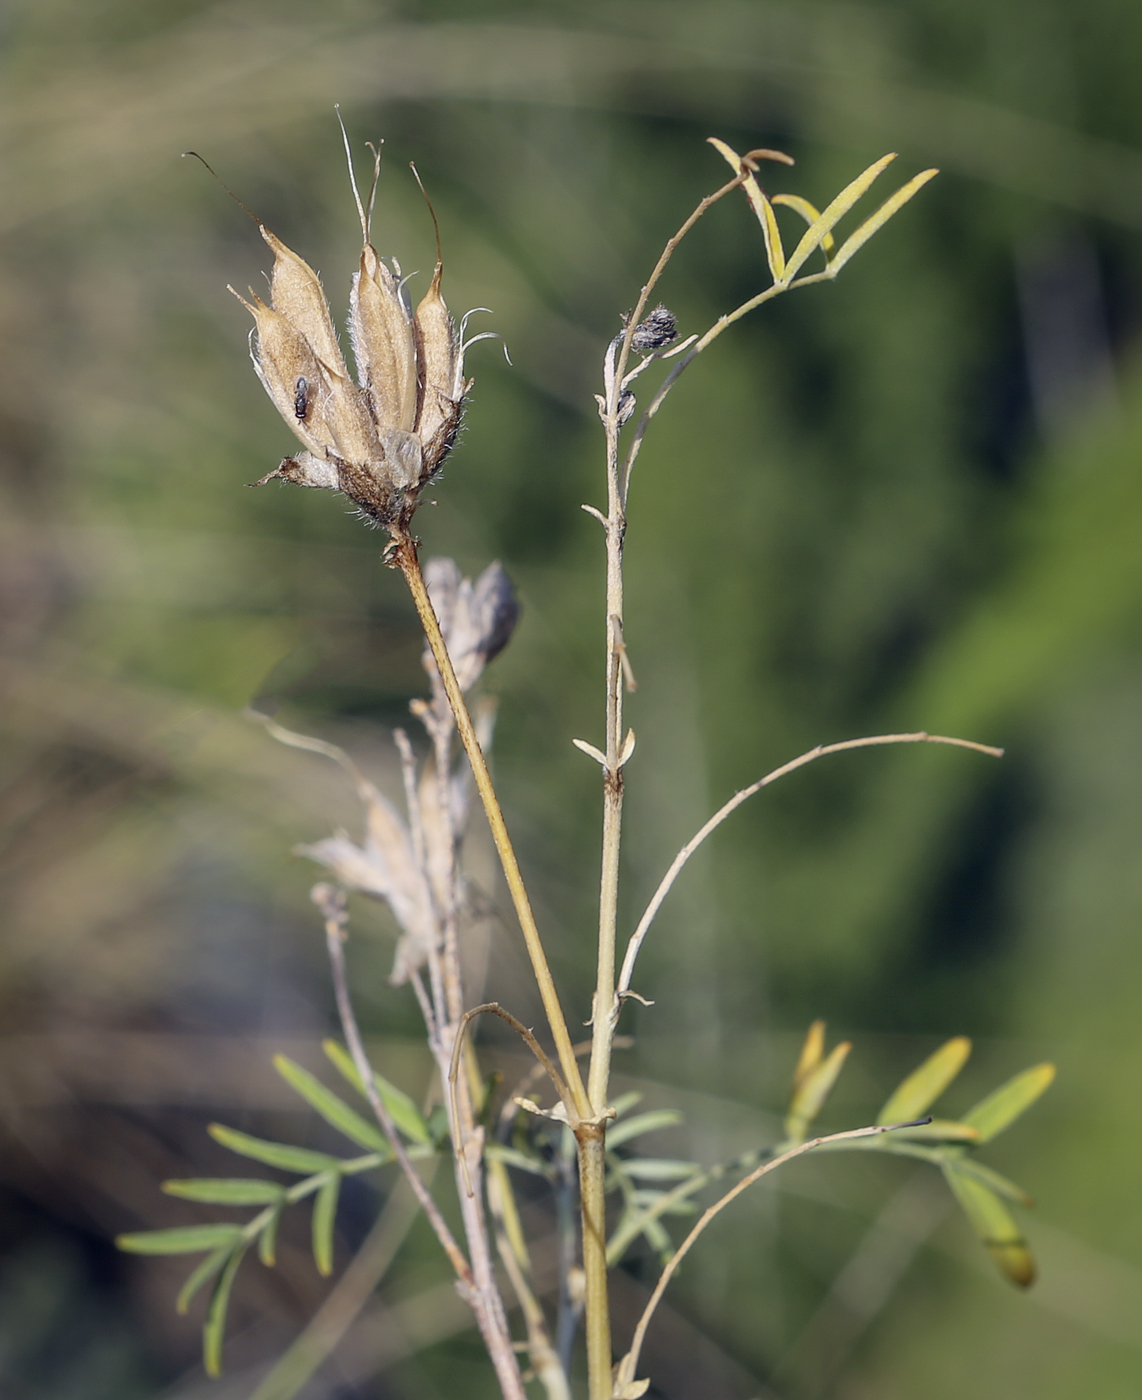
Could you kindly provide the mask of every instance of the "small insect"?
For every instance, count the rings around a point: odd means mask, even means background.
[[[301,376],[296,380],[294,403],[294,413],[296,418],[302,422],[306,419],[309,405],[308,398],[309,385],[306,376]]]

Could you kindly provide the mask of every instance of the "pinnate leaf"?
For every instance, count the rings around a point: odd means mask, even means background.
[[[829,271],[837,273],[865,243],[906,203],[915,195],[922,186],[939,173],[937,169],[932,168],[922,172],[909,181],[889,199],[845,241],[829,264]]]
[[[895,153],[889,153],[872,164],[838,194],[815,221],[808,228],[788,260],[785,270],[786,281],[792,279],[833,228],[863,195],[891,161],[896,158]]]
[[[180,1314],[185,1314],[191,1301],[203,1285],[214,1277],[223,1267],[234,1251],[232,1242],[213,1252],[191,1273],[179,1293],[176,1304],[176,1311]]]
[[[940,1096],[959,1073],[971,1053],[971,1041],[965,1037],[956,1037],[948,1041],[930,1056],[900,1084],[882,1108],[876,1121],[879,1125],[909,1121],[923,1115]]]

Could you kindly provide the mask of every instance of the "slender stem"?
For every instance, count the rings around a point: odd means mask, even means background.
[[[344,907],[330,891],[330,898],[320,905],[325,921],[326,935],[336,1001],[346,1041],[364,1091],[393,1152],[453,1267],[460,1282],[471,1288],[472,1276],[469,1265],[431,1195],[409,1158],[400,1135],[378,1090],[364,1047],[349,995],[344,956]]]
[[[907,1125],[893,1124],[872,1126],[819,1137],[798,1145],[760,1165],[740,1181],[704,1212],[665,1267],[635,1329],[630,1348],[620,1364],[616,1389],[634,1379],[646,1331],[667,1286],[685,1256],[712,1220],[747,1188],[778,1167],[827,1143],[879,1135]]]
[[[605,1123],[581,1123],[575,1131],[578,1146],[585,1301],[585,1326],[588,1361],[588,1384],[590,1400],[609,1400],[613,1392],[612,1360],[606,1252],[605,1151]]]
[[[970,749],[996,758],[1004,756],[1002,749],[973,741],[919,732],[864,737],[826,745],[819,745],[774,770],[737,793],[722,806],[678,853],[659,885],[640,920],[628,944],[619,981],[619,998],[629,992],[635,961],[651,924],[682,868],[707,837],[739,806],[762,789],[784,776],[826,755],[867,747],[913,743],[934,743]]]
[[[576,1061],[568,1029],[500,805],[422,575],[414,541],[407,534],[394,535],[393,560],[406,579],[457,723],[458,732],[471,766],[522,931],[555,1044],[557,1056],[571,1096],[568,1111],[579,1117],[590,1117],[591,1105]]]

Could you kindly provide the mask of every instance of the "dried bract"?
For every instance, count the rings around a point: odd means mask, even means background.
[[[441,294],[442,263],[438,258],[429,290],[414,311],[398,263],[384,264],[370,241],[370,211],[363,206],[353,181],[364,239],[359,268],[353,280],[348,325],[356,368],[356,380],[349,375],[319,278],[312,268],[259,222],[260,232],[274,253],[270,305],[251,291],[249,301],[238,296],[255,318],[254,366],[267,393],[306,451],[285,459],[257,485],[276,479],[342,491],[372,519],[403,534],[425,487],[440,468],[458,433],[467,384],[463,377],[463,345]]]
[[[488,566],[475,582],[463,578],[455,562],[447,557],[428,560],[424,570],[426,584],[462,690],[467,691],[476,683],[485,667],[507,644],[518,619],[519,606],[511,580],[498,561]],[[431,652],[426,646],[422,661],[433,685],[434,695],[443,695],[442,684]]]
[[[637,353],[646,354],[661,349],[670,344],[677,338],[676,315],[660,303],[636,328],[632,336],[631,346]]]

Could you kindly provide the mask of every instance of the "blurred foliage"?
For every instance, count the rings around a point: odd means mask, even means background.
[[[798,159],[782,186],[817,201],[890,147],[904,176],[932,163],[944,170],[834,286],[806,290],[743,322],[690,370],[647,443],[632,494],[627,635],[636,674],[627,854],[628,927],[676,849],[729,793],[814,743],[892,727],[949,732],[1008,746],[1004,763],[922,748],[831,757],[748,804],[686,870],[644,953],[630,1076],[669,1082],[652,1107],[684,1102],[688,1126],[675,1154],[713,1162],[773,1139],[799,1025],[824,1014],[859,1046],[828,1110],[839,1123],[871,1120],[889,1083],[948,1034],[974,1034],[978,1050],[953,1116],[1032,1058],[1058,1061],[1061,1081],[995,1159],[1035,1194],[1040,1283],[1021,1297],[960,1261],[965,1235],[903,1176],[893,1198],[864,1162],[807,1162],[717,1223],[679,1282],[663,1347],[674,1395],[895,1396],[1134,1397],[1141,1373],[1142,1213],[1136,1189],[1142,733],[1142,377],[1135,350],[1142,300],[1142,10],[1113,0],[899,0],[873,5],[610,0],[609,4],[245,0],[14,0],[3,13],[0,558],[4,1078],[3,1292],[18,1288],[28,1319],[0,1359],[5,1392],[53,1400],[78,1392],[59,1358],[71,1346],[110,1393],[201,1395],[193,1369],[200,1315],[169,1323],[178,1274],[86,1267],[87,1240],[203,1219],[156,1193],[158,1180],[229,1171],[200,1128],[221,1111],[257,1136],[303,1140],[258,1054],[318,1041],[328,1023],[327,973],[292,844],[354,820],[354,798],[315,757],[283,752],[237,713],[250,701],[351,747],[383,782],[395,777],[386,731],[423,685],[413,614],[372,537],[330,496],[287,489],[244,490],[291,446],[244,357],[245,315],[224,287],[257,284],[268,258],[243,213],[180,150],[199,149],[247,204],[323,273],[335,310],[346,302],[357,228],[331,110],[339,100],[353,139],[386,138],[376,241],[409,268],[432,266],[431,228],[405,162],[415,158],[442,222],[450,306],[490,305],[514,363],[479,346],[467,431],[419,528],[428,551],[454,554],[467,573],[500,556],[522,588],[524,624],[490,678],[502,695],[496,772],[562,986],[587,1015],[597,821],[597,777],[570,739],[598,740],[602,586],[597,525],[578,509],[602,490],[593,393],[603,349],[666,238],[725,169],[703,138],[782,146]],[[386,1380],[341,1394],[484,1394],[475,1350],[431,1297],[443,1278],[414,1228],[391,1303],[422,1351],[383,1351]],[[661,291],[688,334],[761,285],[761,242],[745,203],[723,202],[683,246]],[[282,1245],[278,1283],[244,1271],[235,1295],[242,1365],[270,1359],[320,1299],[304,1233]],[[393,931],[378,917],[352,954],[370,1027],[397,1043],[416,1026],[404,993],[384,985]],[[489,992],[530,1017],[524,959],[510,931],[493,931]],[[376,1205],[345,1184],[341,1247],[363,1239]],[[420,1092],[427,1072],[410,1049],[401,1086]],[[110,1288],[121,1305],[93,1340]]]

